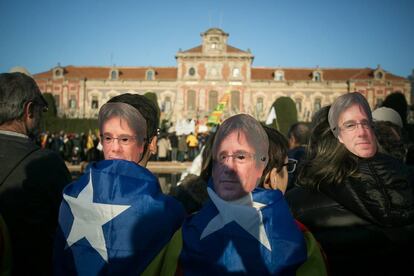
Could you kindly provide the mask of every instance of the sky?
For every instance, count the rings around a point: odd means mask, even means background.
[[[220,0],[111,0],[0,0],[0,72],[8,72],[12,67],[23,66],[32,74],[47,71],[58,65],[91,66],[176,66],[175,56],[179,49],[186,50],[202,44],[200,34],[213,27],[217,27],[229,34],[228,44],[243,50],[250,49],[254,57],[253,67],[324,68],[376,68],[379,64],[384,70],[403,77],[411,75],[414,68],[414,1],[410,0]]]

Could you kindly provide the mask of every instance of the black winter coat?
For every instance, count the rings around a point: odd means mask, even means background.
[[[297,183],[297,187],[288,192],[286,196],[294,216],[311,230],[324,249],[333,275],[404,275],[405,268],[412,272],[411,264],[414,246],[414,190],[413,173],[406,166],[396,159],[382,154],[377,154],[371,159],[360,159],[358,173],[356,177],[349,177],[342,183],[321,186],[319,191],[306,188]]]
[[[8,228],[11,240],[13,259],[12,275],[52,275],[52,254],[54,238],[57,227],[58,210],[62,199],[62,191],[65,185],[71,181],[71,176],[63,161],[55,152],[48,150],[42,150],[28,139],[4,134],[0,134],[0,213],[3,217]]]

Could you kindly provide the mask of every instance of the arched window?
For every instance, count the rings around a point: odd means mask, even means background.
[[[208,97],[208,105],[209,111],[213,111],[216,107],[218,103],[218,92],[216,91],[210,91]]]
[[[146,73],[146,80],[152,81],[153,79],[154,81],[154,71],[152,70],[148,70]]]
[[[300,113],[302,112],[302,99],[298,98],[296,98],[295,101],[297,112]]]
[[[111,80],[116,80],[118,78],[118,74],[116,70],[112,70],[111,73],[111,77],[110,75]]]
[[[194,111],[196,108],[196,95],[194,90],[189,90],[187,93],[187,110],[192,111]]]
[[[232,69],[232,77],[238,78],[239,76],[240,78],[240,68],[236,67]]]
[[[59,67],[55,69],[54,72],[54,77],[57,78],[63,77],[63,68]]]
[[[314,112],[316,112],[320,110],[321,108],[321,100],[320,98],[316,98],[314,102]]]
[[[240,111],[240,92],[238,91],[232,91],[231,94],[231,106],[230,104],[231,110],[232,112],[237,113]]]
[[[276,71],[275,74],[275,80],[278,81],[283,81],[284,79],[284,72],[282,71]]]
[[[75,109],[77,104],[76,100],[76,96],[72,95],[71,94],[68,105],[70,109]]]
[[[263,99],[262,97],[258,97],[256,103],[256,112],[259,114],[263,112],[264,107],[263,103]]]
[[[322,79],[321,73],[316,71],[317,72],[313,72],[313,81],[318,82],[320,82]]]
[[[171,110],[171,98],[168,96],[166,96],[164,102],[163,106],[163,110],[165,113],[169,113]]]
[[[382,79],[383,77],[383,73],[380,71],[378,71],[378,73],[377,71],[375,75],[376,79]]]
[[[91,108],[94,109],[98,109],[99,105],[98,96],[92,96],[91,104]]]

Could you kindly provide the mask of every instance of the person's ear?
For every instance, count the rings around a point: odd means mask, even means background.
[[[263,183],[263,188],[268,189],[272,189],[271,185],[270,172],[268,172],[265,177]]]
[[[151,141],[149,145],[148,146],[148,150],[151,154],[156,155],[157,153],[157,140],[158,140],[157,136],[154,136]]]
[[[31,101],[27,103],[24,107],[24,116],[31,119],[34,118],[34,110],[35,106],[33,102],[32,103]]]
[[[340,135],[337,136],[339,137],[337,137],[339,141],[339,142],[343,144],[344,143]]]
[[[284,194],[287,188],[288,180],[288,175],[286,167],[283,167],[281,171],[279,173],[276,168],[273,168],[271,172],[270,173],[271,185],[272,189],[277,189],[281,191]]]

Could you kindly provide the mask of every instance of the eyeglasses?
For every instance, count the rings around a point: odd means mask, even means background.
[[[217,161],[222,164],[223,164],[230,158],[231,158],[238,164],[245,164],[249,162],[253,159],[255,159],[256,155],[252,153],[244,152],[238,152],[234,154],[220,154]],[[262,156],[261,161],[265,161],[266,159],[267,158],[263,157]]]
[[[287,168],[288,173],[293,173],[295,171],[296,167],[296,166],[298,162],[296,159],[291,159],[289,158],[287,163],[283,164],[282,167],[284,166],[288,167]]]
[[[371,123],[365,120],[361,122],[360,123],[352,121],[348,122],[345,122],[342,127],[339,128],[340,130],[350,132],[350,131],[354,131],[357,127],[359,124],[364,129],[369,129],[372,127]]]
[[[109,135],[100,135],[101,139],[103,142],[103,143],[108,145],[113,143],[114,140],[118,140],[119,144],[126,146],[130,144],[135,140],[137,139],[137,136],[122,135],[122,136],[117,137],[113,137]]]

